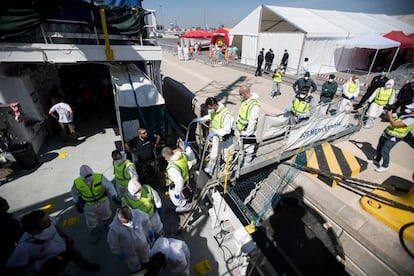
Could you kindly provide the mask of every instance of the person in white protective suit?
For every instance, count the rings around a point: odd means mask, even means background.
[[[355,75],[353,75],[348,81],[343,84],[342,91],[342,98],[340,103],[339,110],[341,112],[351,112],[353,109],[353,102],[358,96],[360,92],[359,76]]]
[[[378,118],[383,111],[385,106],[389,106],[393,104],[395,100],[395,91],[393,88],[394,84],[394,80],[390,79],[385,83],[385,87],[381,87],[377,88],[374,92],[368,99],[368,103],[370,103],[369,107],[366,114],[367,118],[364,128],[370,129],[374,127],[375,119]]]
[[[203,122],[211,121],[210,126],[210,132],[207,138],[212,144],[209,156],[209,161],[207,165],[204,170],[208,175],[213,175],[215,167],[217,162],[217,158],[220,157],[220,161],[221,160],[225,161],[227,157],[227,151],[230,150],[230,155],[233,148],[233,142],[234,132],[233,130],[234,118],[228,109],[223,104],[219,102],[213,97],[208,97],[205,102],[205,104],[209,110],[208,114],[200,118],[194,118],[192,122]]]
[[[151,228],[155,233],[160,234],[163,229],[163,225],[161,221],[160,217],[162,210],[162,202],[160,197],[157,191],[150,186],[146,184],[141,185],[139,181],[135,179],[131,179],[128,184],[128,191],[121,199],[122,204],[130,207],[133,209],[138,209],[146,213],[149,217],[152,226]]]
[[[99,173],[95,173],[88,165],[82,165],[80,168],[80,176],[74,180],[74,183],[71,192],[72,197],[78,212],[85,214],[86,222],[87,227],[90,233],[89,240],[90,243],[97,243],[99,239],[99,231],[98,226],[99,220],[102,220],[105,226],[106,226],[110,223],[112,216],[110,205],[108,198],[109,195],[115,203],[119,206],[120,204],[117,194],[113,185],[106,177]]]
[[[148,265],[148,270],[154,271],[158,271],[162,270],[162,266],[165,264],[164,270],[168,275],[173,276],[190,276],[190,252],[187,245],[184,241],[176,239],[171,238],[159,237],[155,242],[152,247],[150,251],[150,261]]]
[[[188,201],[189,199],[184,196],[184,189],[189,190],[192,194],[192,189],[189,184],[190,177],[189,170],[189,165],[191,161],[195,159],[194,153],[190,147],[186,145],[184,152],[179,148],[173,150],[169,147],[164,147],[161,152],[162,155],[168,163],[166,170],[166,184],[169,188],[169,197],[171,201],[176,207],[175,212],[186,212],[190,211],[191,207]]]
[[[111,252],[117,256],[122,261],[126,261],[128,267],[131,272],[137,272],[142,268],[142,264],[149,262],[149,245],[148,240],[151,229],[151,224],[147,214],[137,209],[134,210],[127,206],[123,206],[117,210],[117,212],[112,222],[109,227],[107,238],[108,244]]]

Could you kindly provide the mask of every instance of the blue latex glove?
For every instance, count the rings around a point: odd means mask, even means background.
[[[289,108],[285,108],[284,112],[287,113],[291,111]]]
[[[211,131],[213,132],[210,132],[207,138],[210,140],[212,140],[214,136],[218,135],[215,133],[217,132]]]
[[[122,253],[118,255],[117,254],[117,258],[121,261],[125,261],[126,259],[126,255],[125,255]]]
[[[191,121],[194,123],[197,123],[201,121],[201,119],[199,118],[195,118]]]
[[[187,148],[189,145],[188,141],[184,141],[184,148]]]
[[[162,215],[162,208],[156,208],[157,212],[161,218]]]
[[[299,114],[298,117],[299,118],[301,119],[306,118],[305,114]]]
[[[174,197],[177,199],[181,198],[180,197],[180,195],[178,194],[174,194]]]
[[[354,100],[355,98],[355,96],[353,96],[349,99]]]

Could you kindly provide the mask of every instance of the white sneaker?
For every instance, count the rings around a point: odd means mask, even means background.
[[[385,167],[381,166],[377,168],[374,170],[377,172],[384,172],[388,170],[388,167]]]

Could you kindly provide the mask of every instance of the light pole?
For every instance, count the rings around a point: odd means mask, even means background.
[[[164,30],[163,19],[163,8],[162,10],[163,6],[161,5],[159,5],[160,9],[161,17],[161,22],[162,30]]]

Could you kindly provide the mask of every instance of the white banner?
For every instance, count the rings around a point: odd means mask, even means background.
[[[288,136],[285,146],[285,151],[295,149],[327,138],[330,136],[338,133],[345,130],[349,124],[349,118],[350,114],[345,113],[341,113],[337,115],[339,116],[322,118],[311,122],[305,122],[302,126],[301,124],[297,126],[292,128]]]

